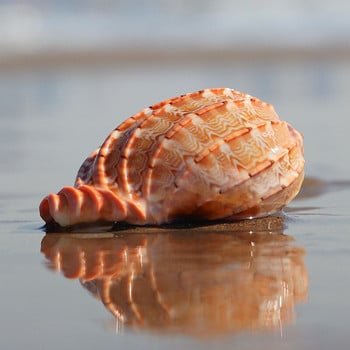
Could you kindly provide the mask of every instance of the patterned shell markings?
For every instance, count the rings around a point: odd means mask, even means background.
[[[203,90],[166,100],[143,110],[126,120],[111,133],[100,147],[87,158],[78,171],[74,187],[65,187],[57,194],[51,194],[44,198],[40,205],[40,214],[47,224],[57,223],[62,226],[101,221],[122,221],[134,224],[160,224],[188,218],[199,220],[209,220],[227,218],[237,219],[267,215],[279,210],[295,197],[301,186],[304,175],[304,165],[302,136],[286,122],[280,120],[271,105],[243,93],[226,88]]]

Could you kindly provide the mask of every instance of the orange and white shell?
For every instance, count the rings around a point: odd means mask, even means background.
[[[169,99],[151,106],[132,116],[114,129],[101,146],[86,159],[78,171],[74,187],[65,187],[57,194],[51,194],[44,198],[40,205],[40,214],[47,224],[55,223],[64,226],[93,222],[126,222],[139,225],[168,223],[185,219],[193,220],[238,219],[268,215],[281,209],[296,196],[301,186],[304,175],[304,165],[302,136],[286,122],[279,119],[272,105],[237,91],[225,88],[203,90]]]

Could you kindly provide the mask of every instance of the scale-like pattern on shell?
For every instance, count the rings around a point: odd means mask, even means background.
[[[47,224],[56,223],[62,226],[101,221],[122,221],[134,224],[162,224],[184,219],[199,220],[210,220],[226,218],[237,219],[267,215],[279,210],[295,197],[302,185],[304,164],[302,136],[286,122],[279,119],[272,105],[237,91],[225,88],[203,90],[166,100],[145,109],[126,120],[111,133],[100,147],[89,156],[79,169],[74,187],[65,187],[57,194],[51,194],[44,198],[40,206],[40,214]]]

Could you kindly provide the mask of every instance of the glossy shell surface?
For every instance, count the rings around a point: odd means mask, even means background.
[[[210,220],[226,218],[237,219],[268,215],[283,208],[299,191],[304,175],[303,171],[304,165],[302,136],[285,121],[281,121],[271,105],[249,95],[227,88],[203,90],[166,100],[145,109],[129,118],[112,131],[103,144],[86,159],[78,171],[74,187],[65,187],[57,194],[51,194],[44,198],[40,205],[40,214],[47,224],[56,223],[62,226],[101,221],[120,221],[135,224],[162,224],[184,219],[193,220]]]

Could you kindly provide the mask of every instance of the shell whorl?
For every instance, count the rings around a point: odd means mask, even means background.
[[[40,212],[46,223],[58,223],[62,226],[68,226],[80,223],[104,221],[104,222],[119,221],[126,221],[131,215],[139,220],[140,224],[145,221],[144,209],[134,203],[122,200],[114,193],[108,189],[99,189],[86,185],[82,185],[78,188],[70,187],[65,187],[57,194],[51,194],[44,198],[40,205]]]
[[[288,124],[279,119],[272,105],[231,89],[222,88],[203,90],[163,101],[147,108],[123,122],[110,134],[102,145],[86,159],[78,172],[74,188],[65,188],[57,195],[50,195],[44,199],[45,203],[40,206],[41,215],[46,222],[50,219],[64,226],[80,222],[109,221],[124,221],[135,224],[158,224],[186,217],[195,217],[201,219],[218,219],[226,217],[240,217],[265,215],[280,209],[294,197],[301,186],[304,166],[302,136]],[[117,202],[113,215],[109,206]]]

